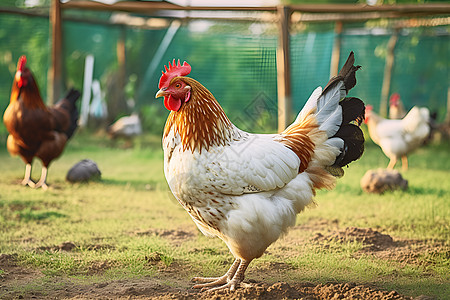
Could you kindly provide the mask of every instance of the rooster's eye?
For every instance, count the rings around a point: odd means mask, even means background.
[[[175,86],[176,88],[180,88],[181,86],[181,84],[180,83],[176,83]]]

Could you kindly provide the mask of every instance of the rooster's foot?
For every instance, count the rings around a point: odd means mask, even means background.
[[[48,189],[48,185],[44,182],[40,183],[42,182],[39,182],[35,184],[34,188],[42,188],[43,191],[44,189],[44,191]]]
[[[25,179],[20,183],[24,186],[28,186],[27,185],[31,187],[31,188],[35,188],[35,184],[36,185],[31,179]]]
[[[213,291],[225,289],[229,288],[230,291],[234,291],[238,287],[240,286],[244,278],[244,273],[250,262],[245,260],[237,259],[236,260],[226,274],[221,277],[215,278],[207,278],[197,277],[192,280],[196,282],[200,282],[200,284],[194,285],[193,288],[201,289],[201,291]]]
[[[225,275],[224,275],[220,277],[196,277],[192,279],[193,282],[197,282],[201,284],[194,285],[193,288],[200,288],[204,289],[204,288],[217,286],[226,284],[231,281],[235,274],[241,262],[241,260],[239,259],[235,259],[234,263],[232,265]]]
[[[227,284],[231,279],[226,275],[225,275],[221,277],[206,277],[208,278],[202,277],[196,277],[192,279],[193,282],[197,282],[200,283],[195,285],[191,288],[198,289],[205,289],[209,287],[214,287]]]
[[[40,180],[36,183],[35,188],[37,188],[41,187],[44,191],[48,189],[48,187],[46,183],[46,180],[48,171],[47,167],[43,166]]]
[[[236,289],[237,288],[241,286],[241,285],[250,286],[249,284],[246,284],[242,282],[243,281],[236,278],[235,278],[223,285],[211,288],[204,287],[201,291],[213,292],[214,291],[228,289],[231,291],[235,291]]]

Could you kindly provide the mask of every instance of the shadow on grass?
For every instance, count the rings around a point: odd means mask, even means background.
[[[66,217],[66,215],[58,212],[52,211],[44,211],[34,210],[30,208],[27,208],[20,211],[17,211],[17,215],[21,220],[26,221],[36,221],[53,218],[62,218]]]
[[[123,186],[128,188],[131,187],[138,190],[144,189],[147,190],[153,190],[157,189],[162,190],[168,190],[168,188],[167,184],[161,184],[161,182],[154,180],[132,180],[126,179],[122,180],[118,179],[102,179],[99,183],[104,185],[107,186]]]
[[[439,197],[443,197],[446,195],[446,191],[443,189],[432,188],[426,187],[422,187],[410,186],[407,191],[404,192],[413,195],[434,195]]]
[[[1,201],[0,199],[0,208],[5,207],[7,207],[12,210],[22,210],[28,207],[32,207],[37,205],[38,204],[42,204],[43,201],[35,200],[37,201],[25,200],[10,200],[12,201],[2,199]]]

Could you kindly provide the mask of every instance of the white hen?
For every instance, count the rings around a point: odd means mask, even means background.
[[[119,119],[108,128],[108,132],[112,138],[121,137],[133,137],[142,134],[142,128],[140,119],[138,114],[132,114],[129,116],[124,116]]]
[[[428,108],[413,107],[403,119],[399,120],[390,120],[382,118],[373,111],[372,106],[367,105],[366,110],[366,117],[365,122],[368,126],[370,136],[375,143],[380,146],[382,150],[389,159],[388,169],[393,169],[398,159],[402,158],[402,166],[403,170],[408,170],[408,164],[407,155],[421,145],[429,135],[430,131],[429,119],[430,115]]]

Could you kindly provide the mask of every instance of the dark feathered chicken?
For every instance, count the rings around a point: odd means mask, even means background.
[[[3,117],[4,123],[9,133],[7,141],[7,148],[11,155],[19,155],[26,164],[25,174],[22,184],[37,188],[41,187],[46,190],[47,186],[46,181],[48,168],[51,161],[60,156],[63,151],[67,141],[73,134],[77,127],[77,122],[79,113],[76,107],[76,102],[80,95],[78,91],[74,90],[70,90],[66,96],[52,107],[46,107],[40,95],[38,87],[31,71],[26,65],[26,57],[22,56],[19,60],[16,73],[14,79],[11,94],[10,103],[5,112]],[[31,164],[34,157],[38,157],[42,162],[43,166],[40,180],[35,184],[31,179]]]

